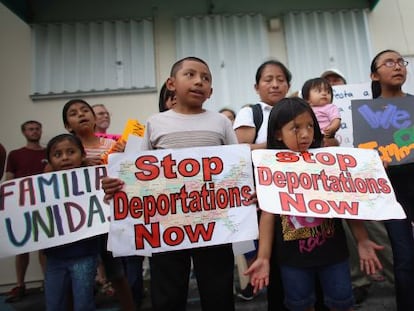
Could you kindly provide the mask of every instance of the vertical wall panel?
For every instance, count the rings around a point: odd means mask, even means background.
[[[254,89],[254,78],[257,67],[268,57],[269,53],[266,23],[265,19],[260,15],[234,15],[230,16],[211,15],[196,17],[185,17],[176,19],[176,36],[177,58],[192,56],[200,57],[208,63],[213,76],[213,96],[206,104],[207,109],[218,110],[224,106],[232,108],[237,111],[245,104],[257,102],[258,97]]]
[[[291,91],[299,90],[307,79],[317,77],[325,70],[329,68],[336,68],[343,72],[347,79],[347,83],[357,83],[369,81],[370,49],[368,30],[366,23],[366,15],[365,11],[359,10],[344,10],[332,12],[310,12],[288,13],[284,18],[285,31],[288,54],[288,65],[293,75]]]
[[[48,75],[46,73],[46,55],[45,57],[39,58],[36,62],[34,58],[32,62],[34,64],[33,67],[32,74],[33,88],[39,90],[40,94],[46,92],[45,85],[49,85],[49,81],[47,79]],[[38,26],[35,33],[33,31],[32,42],[32,49],[35,55],[39,55],[42,53],[46,54],[46,50],[42,49],[44,48],[47,35],[47,31],[46,27]]]
[[[78,74],[77,66],[75,66],[77,53],[75,47],[75,26],[68,24],[63,24],[61,30],[62,28],[62,38],[61,36],[62,44],[62,62],[64,70],[64,74],[62,74],[63,85],[61,85],[60,90],[65,89],[69,92],[75,92],[79,89],[78,84],[79,86],[78,79],[70,78],[71,77],[76,77]],[[47,93],[46,89],[40,93]]]
[[[42,25],[36,24],[32,26],[33,49],[33,94],[57,94],[67,92],[84,92],[155,87],[155,75],[153,29],[153,23],[149,20],[131,20],[129,21],[115,21],[51,24]]]
[[[104,66],[105,70],[104,79],[104,89],[106,90],[110,89],[110,86],[116,86],[116,74],[115,76],[116,68],[116,47],[115,49],[116,44],[115,37],[116,37],[115,30],[113,26],[113,22],[105,21],[103,25],[104,33],[103,32],[104,47],[103,51],[104,55]]]

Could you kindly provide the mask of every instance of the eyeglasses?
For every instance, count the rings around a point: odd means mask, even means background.
[[[398,59],[397,61],[391,60],[387,60],[382,64],[377,67],[377,69],[383,66],[387,67],[388,68],[394,68],[397,63],[400,67],[405,67],[407,66],[409,62],[403,59]]]

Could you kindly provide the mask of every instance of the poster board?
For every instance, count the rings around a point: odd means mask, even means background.
[[[313,149],[303,153],[299,153],[288,150],[252,150],[257,194],[260,208],[270,213],[308,217],[358,219],[376,220],[395,219],[401,219],[406,217],[402,208],[396,200],[395,195],[382,163],[376,151],[367,149],[332,147]]]
[[[138,255],[149,255],[153,253],[245,241],[256,239],[258,235],[256,206],[248,203],[248,199],[253,190],[253,177],[250,148],[248,144],[238,145],[143,151],[137,153],[111,154],[109,158],[109,175],[123,180],[125,184],[123,190],[115,194],[111,207],[111,223],[109,236],[114,256]]]
[[[352,100],[352,107],[353,128],[354,136],[354,147],[372,149],[377,150],[382,160],[387,162],[391,165],[398,165],[414,162],[414,129],[413,125],[414,119],[414,96],[405,96],[407,97],[389,98],[379,98],[372,100]]]
[[[372,99],[371,87],[371,83],[362,83],[360,84],[356,84],[338,85],[332,87],[333,91],[333,103],[337,106],[340,111],[341,119],[341,123],[340,127],[335,136],[338,140],[341,147],[353,147],[353,133],[352,110],[352,100],[361,99]]]
[[[109,206],[103,203],[104,192],[101,188],[101,179],[107,175],[106,166],[94,166],[47,173],[18,178],[6,181],[0,184],[0,257],[5,257],[65,244],[108,232],[109,228]]]

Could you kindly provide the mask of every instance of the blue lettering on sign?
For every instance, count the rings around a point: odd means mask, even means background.
[[[341,99],[348,98],[352,98],[354,97],[353,93],[346,90],[344,90],[340,92],[337,90],[333,90],[333,95],[334,99]]]
[[[389,104],[384,106],[385,109],[382,111],[373,111],[368,105],[364,105],[358,108],[358,110],[362,116],[368,123],[373,129],[379,128],[388,129],[392,126],[393,128],[400,129],[409,127],[412,124],[409,112],[405,110],[399,109],[395,105]]]

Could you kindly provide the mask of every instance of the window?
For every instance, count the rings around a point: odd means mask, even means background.
[[[288,60],[289,68],[293,75],[291,91],[300,90],[304,82],[308,79],[320,76],[322,72],[329,68],[335,68],[343,72],[348,83],[360,83],[370,81],[369,73],[371,49],[369,41],[368,31],[365,11],[359,10],[343,10],[332,12],[311,12],[289,13],[284,18]]]
[[[32,26],[33,58],[33,97],[41,95],[49,95],[73,93],[120,92],[135,91],[155,88],[155,78],[153,28],[152,20],[129,20],[127,21],[114,21],[54,24],[36,24]]]
[[[236,112],[245,104],[257,102],[258,98],[254,89],[256,69],[269,55],[266,21],[261,15],[237,15],[229,16],[209,15],[209,16],[177,18],[176,23],[177,59],[189,56],[196,56],[206,61],[209,65],[213,78],[213,95],[206,104],[207,109],[218,111],[222,107],[233,108]]]

